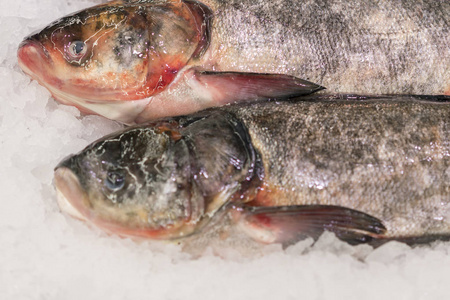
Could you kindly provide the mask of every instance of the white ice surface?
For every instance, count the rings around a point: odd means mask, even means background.
[[[117,124],[99,117],[81,117],[76,109],[55,103],[47,91],[22,73],[16,63],[16,49],[23,37],[47,24],[58,17],[101,1],[76,0],[0,0],[0,182],[0,299],[247,299],[450,299],[450,243],[439,243],[414,249],[399,243],[390,243],[376,250],[366,246],[352,247],[338,241],[331,235],[326,235],[314,246],[307,240],[285,250],[276,245],[264,247],[252,257],[242,257],[229,249],[224,249],[222,258],[207,250],[200,258],[193,258],[179,249],[177,245],[151,242],[139,243],[108,236],[60,213],[56,201],[56,194],[52,185],[53,168],[64,157],[81,149],[95,139],[118,128]]]

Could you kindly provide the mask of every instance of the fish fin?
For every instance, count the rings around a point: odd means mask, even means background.
[[[195,70],[196,88],[200,90],[206,90],[209,95],[213,98],[215,103],[222,105],[235,102],[268,99],[278,99],[287,98],[305,95],[324,89],[324,87],[316,84],[293,76],[278,74],[247,73],[233,72],[216,72]]]
[[[430,244],[437,241],[442,241],[446,242],[450,241],[450,235],[444,234],[429,234],[431,235],[413,236],[402,236],[392,237],[376,240],[371,241],[371,246],[378,247],[388,242],[395,241],[407,244],[411,246],[413,246],[423,244]]]
[[[382,239],[386,229],[380,220],[363,212],[339,206],[323,205],[308,205],[286,206],[262,207],[246,206],[235,206],[233,211],[234,217],[239,223],[239,227],[252,237],[261,242],[270,243],[280,243],[288,245],[310,236],[316,240],[325,230],[335,233],[338,238],[351,244],[369,243],[374,239]]]
[[[142,123],[150,120],[168,116],[184,115],[211,107],[223,106],[230,103],[250,101],[270,99],[280,99],[310,94],[325,88],[316,84],[291,76],[285,75],[252,73],[220,72],[201,71],[194,67],[182,70],[177,74],[177,78],[164,90],[152,96],[149,104],[134,121],[137,123]]]

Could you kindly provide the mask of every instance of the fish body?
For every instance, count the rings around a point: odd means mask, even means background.
[[[450,4],[446,0],[413,2],[388,0],[356,1],[312,0],[308,1],[249,1],[219,0],[191,1],[125,1],[117,0],[88,9],[63,18],[49,25],[40,32],[25,39],[18,51],[19,63],[23,70],[49,89],[55,98],[64,103],[74,105],[88,113],[96,113],[126,123],[142,122],[160,117],[187,114],[212,106],[219,106],[231,102],[297,96],[319,91],[324,85],[330,92],[378,94],[448,94],[450,90],[450,59],[449,20]]]
[[[55,182],[60,195],[60,205],[77,217],[115,234],[162,239],[180,239],[206,231],[209,224],[220,221],[224,214],[228,214],[241,230],[257,240],[266,243],[291,243],[307,236],[317,237],[325,230],[335,232],[338,237],[351,243],[370,242],[375,244],[394,239],[415,243],[450,236],[450,107],[448,97],[420,97],[416,96],[372,97],[356,100],[346,96],[308,96],[305,101],[266,102],[212,109],[188,116],[163,119],[137,127],[132,127],[103,138],[62,162],[56,169]]]
[[[257,0],[204,1],[214,12],[214,16],[210,50],[213,66],[218,70],[229,70],[243,72],[257,72],[290,74],[324,86],[333,93],[408,94],[442,94],[450,92],[450,54],[449,21],[450,3],[446,1],[348,1],[320,0],[316,1],[280,0],[271,1]]]

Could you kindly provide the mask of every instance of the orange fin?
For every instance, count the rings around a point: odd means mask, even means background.
[[[382,239],[386,229],[380,220],[365,213],[344,207],[325,205],[299,205],[295,206],[254,207],[250,206],[234,206],[234,216],[239,223],[240,228],[252,237],[261,242],[268,243],[280,243],[288,245],[309,237],[316,239],[326,230],[335,233],[338,238],[351,244],[369,243],[374,239]]]

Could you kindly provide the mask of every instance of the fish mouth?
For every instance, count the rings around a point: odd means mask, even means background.
[[[61,210],[62,211],[77,219],[84,221],[87,221],[86,211],[83,207],[83,202],[86,196],[76,175],[73,171],[66,167],[58,167],[55,171],[54,179],[54,183],[56,188],[57,196],[57,202]]]
[[[34,79],[41,81],[39,76],[40,70],[46,69],[45,65],[48,65],[51,61],[49,54],[45,48],[42,43],[41,43],[32,36],[27,38],[21,42],[17,51],[18,61],[19,65],[23,71]]]

